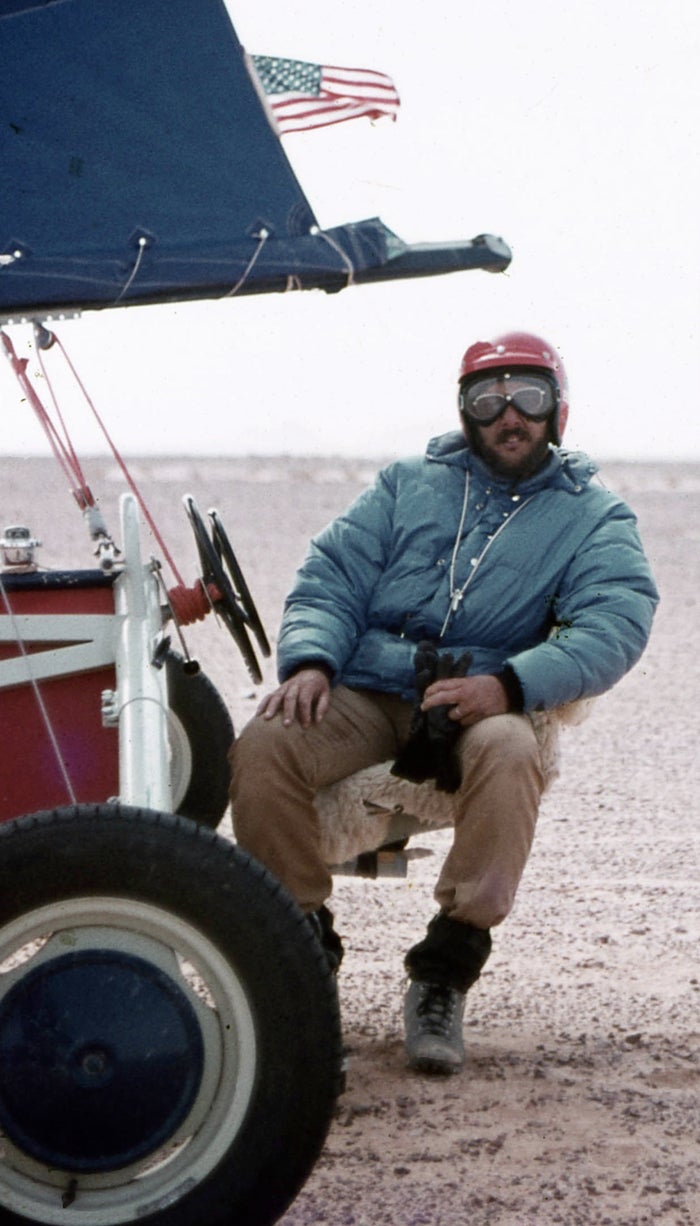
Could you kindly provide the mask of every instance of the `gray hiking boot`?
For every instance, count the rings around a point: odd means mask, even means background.
[[[462,1027],[466,996],[456,989],[412,980],[406,994],[404,1005],[405,1035],[405,1052],[408,1066],[418,1071],[441,1074],[451,1074],[461,1070],[465,1060]]]

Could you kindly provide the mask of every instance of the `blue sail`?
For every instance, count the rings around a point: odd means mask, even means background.
[[[318,287],[331,291],[356,283],[480,268],[501,272],[511,259],[507,245],[490,234],[455,243],[406,245],[377,218],[321,230],[274,129],[222,0],[0,0],[0,317],[11,318],[86,309]]]

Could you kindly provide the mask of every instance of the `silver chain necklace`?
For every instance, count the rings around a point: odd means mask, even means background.
[[[459,607],[482,561],[491,547],[499,536],[515,517],[533,499],[534,493],[527,497],[503,522],[488,540],[477,558],[473,560],[471,570],[465,582],[458,588],[455,583],[456,563],[468,506],[470,483],[470,469],[466,473],[464,496],[460,520],[452,553],[449,573],[450,587],[449,597],[450,601],[448,609],[439,637],[443,637],[451,619]]]

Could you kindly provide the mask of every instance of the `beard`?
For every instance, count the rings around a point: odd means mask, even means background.
[[[509,477],[516,482],[532,475],[545,464],[549,456],[549,437],[533,439],[526,427],[513,426],[509,427],[503,426],[487,444],[479,428],[470,430],[470,440],[473,448],[497,475]],[[520,442],[526,446],[511,457],[501,449],[511,440]]]

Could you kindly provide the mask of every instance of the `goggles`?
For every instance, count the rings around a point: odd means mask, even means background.
[[[461,411],[472,421],[480,425],[490,425],[511,405],[517,412],[534,421],[542,421],[552,413],[556,406],[556,395],[551,383],[545,376],[514,375],[517,386],[513,392],[503,393],[492,390],[494,383],[510,378],[510,375],[480,379],[472,382],[461,393]]]

